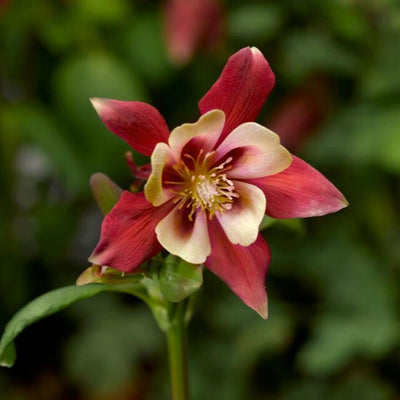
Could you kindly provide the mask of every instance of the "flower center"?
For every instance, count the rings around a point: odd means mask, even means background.
[[[202,149],[196,159],[187,154],[184,155],[185,161],[183,159],[173,167],[183,180],[180,182],[168,182],[180,186],[180,188],[176,193],[178,196],[176,202],[181,201],[180,208],[186,207],[190,209],[189,220],[193,220],[193,214],[199,210],[207,211],[209,219],[212,219],[216,212],[224,212],[232,208],[233,198],[238,198],[239,194],[235,190],[234,184],[226,175],[226,171],[231,168],[232,157],[228,157],[225,161],[216,166],[212,167],[212,164],[215,152],[204,153]]]

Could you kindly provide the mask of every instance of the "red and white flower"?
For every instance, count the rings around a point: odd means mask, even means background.
[[[182,125],[169,132],[166,122],[155,108],[145,103],[93,98],[92,102],[101,119],[110,130],[125,140],[134,150],[151,157],[151,171],[142,193],[124,191],[119,201],[103,221],[100,240],[90,258],[91,262],[127,272],[133,271],[163,248],[192,264],[202,264],[222,279],[247,305],[255,310],[263,317],[267,318],[267,299],[264,282],[270,259],[269,248],[259,232],[259,226],[265,213],[275,218],[288,218],[318,216],[337,211],[347,205],[345,198],[326,178],[307,163],[289,153],[280,143],[278,135],[254,122],[275,81],[273,73],[260,51],[255,48],[244,48],[230,57],[220,77],[199,103],[201,118],[195,123]]]

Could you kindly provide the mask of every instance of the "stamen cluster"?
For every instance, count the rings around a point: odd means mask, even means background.
[[[220,213],[231,209],[234,198],[238,198],[239,194],[235,190],[234,183],[228,178],[226,173],[231,167],[232,157],[228,157],[227,159],[216,166],[213,166],[215,155],[215,151],[204,154],[204,150],[202,148],[196,158],[188,154],[184,154],[184,156],[173,168],[183,180],[175,182],[168,182],[174,185],[178,185],[180,188],[173,192],[177,193],[176,203],[180,202],[179,208],[185,207],[190,209],[188,219],[192,222],[194,213],[201,210],[207,212],[209,219],[212,219],[215,213]]]

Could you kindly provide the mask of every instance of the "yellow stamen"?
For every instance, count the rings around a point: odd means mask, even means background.
[[[189,161],[182,160],[173,167],[182,179],[180,182],[167,182],[167,183],[180,186],[178,190],[174,191],[177,195],[176,202],[180,202],[179,209],[185,207],[190,209],[189,220],[193,220],[194,213],[201,210],[207,212],[209,219],[212,219],[216,212],[224,212],[231,209],[234,199],[240,196],[235,190],[234,183],[227,177],[226,173],[231,167],[232,157],[228,157],[224,162],[211,168],[215,152],[204,153],[202,148],[195,160],[191,155],[185,154],[184,157]],[[186,164],[192,164],[190,167]]]

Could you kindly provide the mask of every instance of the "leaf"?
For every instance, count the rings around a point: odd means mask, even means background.
[[[0,361],[0,365],[6,367],[10,367],[14,364],[16,357],[16,350],[15,346],[13,342],[9,343],[5,348],[3,353],[1,356]]]
[[[202,286],[203,282],[202,268],[201,266],[188,263],[178,257],[170,255],[166,258],[160,273],[160,290],[167,300],[174,302],[179,302],[181,301],[196,291]]]
[[[90,181],[90,185],[92,193],[99,207],[104,215],[108,214],[114,206],[118,201],[122,193],[122,189],[107,176],[102,173],[96,173],[92,175]]]
[[[6,367],[11,367],[14,363],[16,358],[16,354],[14,342],[15,338],[26,328],[37,321],[64,309],[74,303],[93,296],[101,292],[108,291],[115,291],[122,292],[121,287],[115,287],[107,285],[97,284],[92,284],[81,286],[70,286],[62,288],[46,293],[30,302],[15,315],[6,326],[5,330],[0,342],[0,365]]]

